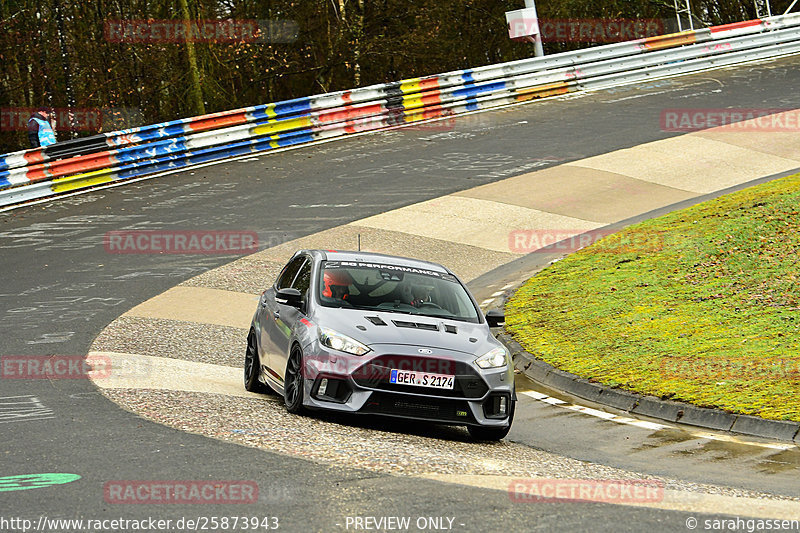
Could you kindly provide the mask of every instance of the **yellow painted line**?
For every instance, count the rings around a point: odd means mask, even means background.
[[[682,491],[666,488],[660,501],[626,502],[605,501],[604,503],[627,506],[679,511],[701,514],[717,515],[726,514],[734,516],[783,520],[797,520],[800,515],[800,502],[794,501],[774,500]],[[523,486],[526,480],[553,481],[540,477],[477,475],[449,474],[431,474],[414,476],[424,479],[448,483],[508,492],[510,497],[514,494],[524,494],[513,491],[517,481]],[[536,503],[520,501],[517,505],[536,505]],[[620,480],[595,480],[599,482]],[[589,484],[592,480],[586,480]]]
[[[201,287],[185,286],[181,285],[174,287],[163,293],[135,307],[122,316],[128,316],[174,320],[226,326],[248,329],[259,299],[257,295]]]
[[[52,180],[51,190],[57,193],[70,191],[81,188],[108,183],[114,180],[116,176],[116,172],[111,169],[101,169],[98,170],[66,177],[58,178]]]

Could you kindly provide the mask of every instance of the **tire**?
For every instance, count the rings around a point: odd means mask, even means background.
[[[248,336],[247,347],[244,365],[244,386],[247,391],[257,393],[263,393],[267,392],[267,387],[262,384],[258,379],[259,372],[258,369],[259,365],[257,351],[255,332],[251,330]]]
[[[302,349],[296,345],[292,349],[287,365],[284,382],[284,401],[287,411],[291,413],[298,414],[304,412],[303,400],[304,396],[304,381],[302,369],[303,359]]]
[[[508,425],[503,427],[467,426],[468,431],[473,440],[480,441],[499,441],[506,437],[510,430],[514,417],[516,400],[512,399],[510,412],[508,420]]]

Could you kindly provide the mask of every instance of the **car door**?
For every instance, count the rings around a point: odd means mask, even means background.
[[[285,372],[293,332],[300,319],[304,317],[303,311],[291,306],[279,302],[273,297],[271,301],[270,317],[267,321],[270,325],[269,335],[270,335],[269,343],[272,348],[269,358],[269,366],[277,375],[271,374],[282,382]],[[297,289],[301,293],[305,307],[308,300],[308,292],[311,280],[312,262],[311,258],[304,256],[300,256],[303,260],[294,278],[288,287]],[[276,290],[279,290],[288,286],[279,286]],[[282,277],[280,281],[284,283],[287,281]]]
[[[283,373],[276,372],[279,352],[285,344],[280,340],[287,336],[282,332],[286,324],[281,316],[282,308],[287,307],[277,303],[275,298],[278,290],[291,287],[301,268],[308,260],[307,256],[301,255],[292,258],[284,267],[272,288],[266,291],[262,297],[261,303],[263,316],[261,321],[260,342],[262,349],[262,366],[266,366],[266,372],[272,380],[282,383]]]

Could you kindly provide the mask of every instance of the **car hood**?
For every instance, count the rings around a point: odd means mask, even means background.
[[[501,344],[493,337],[486,323],[479,324],[419,315],[337,308],[324,308],[313,319],[318,326],[327,327],[361,342],[368,346],[389,344],[404,345],[458,351],[470,354],[481,355]]]

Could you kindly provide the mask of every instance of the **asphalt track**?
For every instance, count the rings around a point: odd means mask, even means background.
[[[110,255],[101,246],[104,233],[120,229],[160,229],[255,230],[265,247],[388,210],[551,165],[592,156],[671,136],[658,128],[660,109],[686,107],[799,108],[797,58],[544,102],[457,119],[452,128],[403,129],[198,169],[110,190],[99,191],[0,214],[3,282],[0,305],[3,327],[1,355],[82,355],[106,324],[126,310],[192,276],[232,260],[233,256]],[[345,516],[455,516],[454,529],[463,531],[510,530],[680,531],[692,513],[584,503],[516,505],[504,491],[464,487],[313,463],[180,432],[144,420],[103,399],[87,380],[1,380],[0,384],[4,415],[15,412],[8,397],[36,397],[38,416],[4,417],[0,476],[60,472],[80,474],[81,480],[64,485],[3,493],[2,517],[98,518],[248,515],[279,516],[282,530],[343,530]],[[517,420],[514,438],[567,456],[657,474],[675,474],[676,456],[685,461],[684,480],[719,483],[797,497],[797,457],[714,444],[703,450],[681,448],[678,438],[625,428],[598,429],[598,422],[531,403],[525,418]],[[130,479],[257,480],[261,495],[258,506],[131,506],[107,504],[102,496],[105,481]]]

